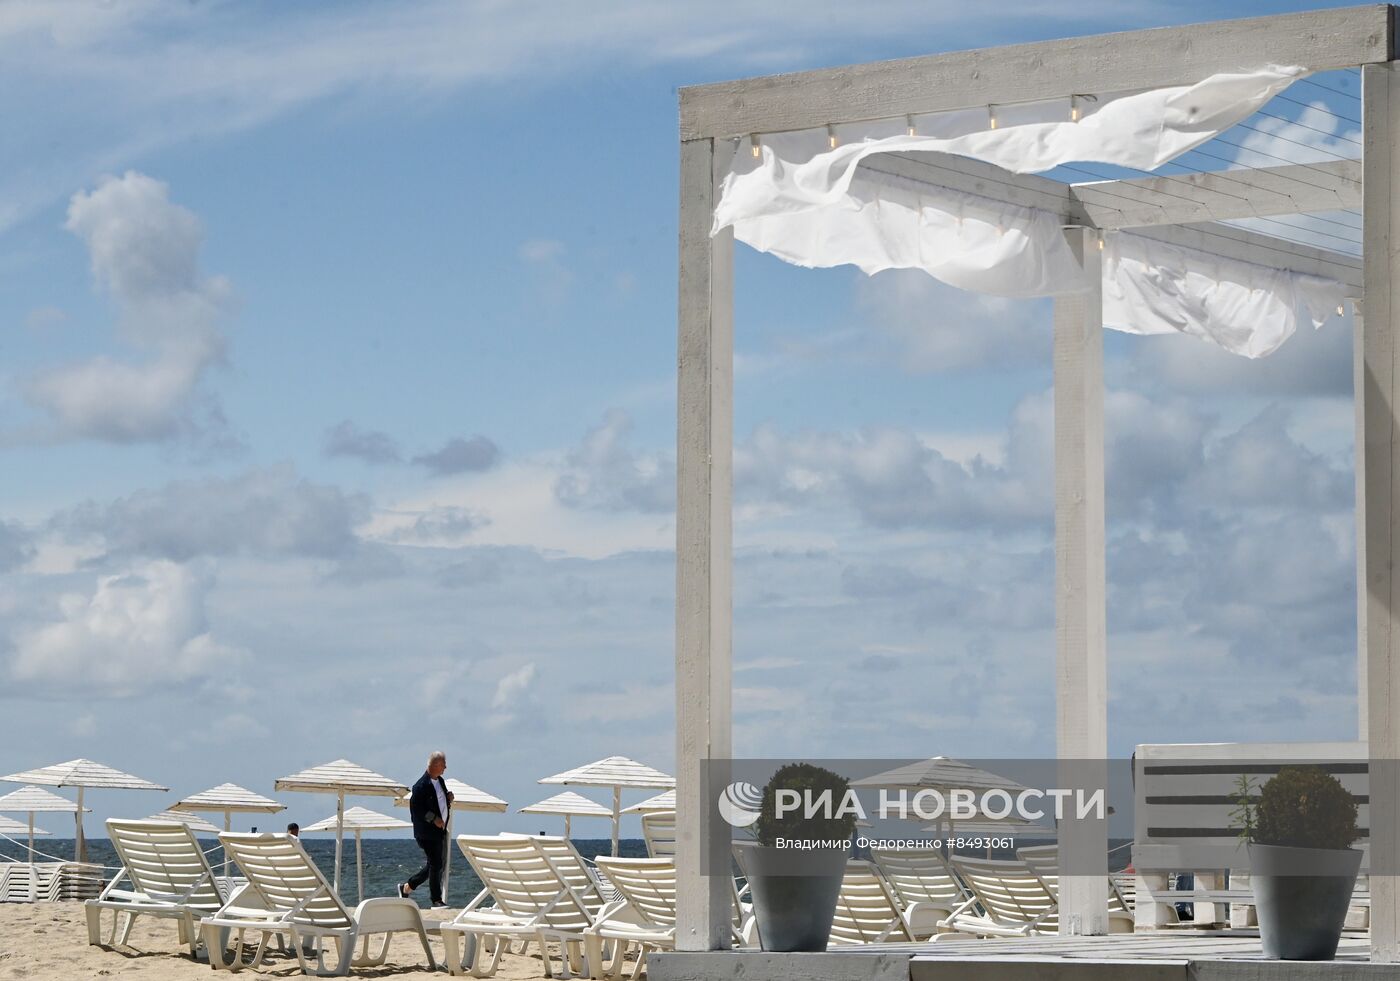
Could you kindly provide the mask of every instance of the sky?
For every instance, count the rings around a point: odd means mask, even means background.
[[[0,338],[0,773],[86,756],[171,786],[173,794],[90,794],[93,817],[140,816],[226,780],[269,794],[276,777],[343,756],[411,783],[431,748],[449,753],[449,773],[523,807],[552,793],[536,779],[614,753],[673,769],[677,88],[688,84],[973,47],[1312,8],[1306,3],[838,2],[663,4],[608,0],[581,9],[538,2],[232,3],[221,0],[7,0],[0,20]],[[1049,304],[965,294],[918,274],[797,269],[739,246],[736,257],[734,752],[741,757],[1046,757],[1054,752],[1054,621]],[[1189,338],[1106,338],[1110,752],[1145,742],[1355,738],[1355,599],[1350,322],[1339,318],[1253,363]],[[1248,165],[1355,155],[1353,77],[1305,88],[1217,151]],[[304,823],[333,811],[332,798],[301,798],[288,814]],[[472,827],[537,829],[514,812]]]

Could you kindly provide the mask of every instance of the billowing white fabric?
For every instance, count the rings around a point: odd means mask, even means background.
[[[955,136],[904,134],[849,143],[811,155],[813,133],[759,137],[757,160],[741,146],[722,185],[721,199],[715,211],[713,231],[733,225],[741,241],[745,222],[760,217],[844,204],[859,162],[875,154],[912,151],[943,152],[976,158],[1018,173],[1040,172],[1068,162],[1097,162],[1150,170],[1209,140],[1251,114],[1306,72],[1302,68],[1273,67],[1246,74],[1216,74],[1192,86],[1151,90],[1110,100],[1082,119],[1005,125]]]
[[[869,180],[863,173],[852,178],[844,206],[757,217],[744,223],[745,242],[799,266],[820,267],[854,263],[868,274],[891,268],[919,268],[956,287],[1003,296],[1030,297],[1076,292],[1082,289],[1082,273],[1062,234],[1060,218],[1051,214],[946,189],[906,182]]]
[[[742,140],[722,185],[712,232],[731,226],[738,241],[807,268],[853,264],[868,274],[891,268],[918,268],[953,286],[1002,296],[1029,297],[1079,292],[1086,285],[1062,234],[1060,216],[901,178],[858,165],[873,155],[914,151],[950,153],[973,157],[1019,173],[1041,172],[1069,162],[1097,162],[1150,171],[1239,123],[1307,72],[1301,68],[1276,66],[1249,73],[1217,74],[1195,84],[1098,99],[1052,100],[1022,106],[969,110],[827,130],[757,135],[751,143]],[[1250,358],[1270,354],[1294,331],[1300,306],[1319,326],[1341,300],[1341,285],[1122,234],[1110,236],[1105,268],[1105,326],[1136,333],[1187,332]]]
[[[1103,320],[1106,327],[1140,335],[1182,333],[1206,339],[1236,354],[1256,359],[1272,353],[1294,333],[1300,312],[1319,328],[1345,300],[1345,288],[1341,283],[1310,275],[1277,269],[1168,244],[1138,235],[1117,232],[1106,239],[1103,272]]]

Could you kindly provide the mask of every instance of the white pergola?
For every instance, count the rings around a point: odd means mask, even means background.
[[[904,178],[1058,214],[1087,281],[1099,283],[1099,235],[1117,229],[1257,265],[1326,277],[1344,283],[1355,313],[1357,520],[1359,733],[1369,743],[1372,868],[1395,868],[1400,854],[1400,791],[1391,762],[1400,758],[1400,606],[1393,569],[1400,559],[1400,431],[1393,406],[1400,396],[1400,193],[1400,81],[1394,7],[1365,6],[1011,46],[696,86],[680,93],[680,153],[676,711],[678,827],[678,948],[686,951],[728,948],[732,897],[726,879],[704,875],[702,842],[727,851],[729,831],[700,796],[705,760],[731,757],[733,338],[733,231],[710,232],[720,188],[737,148],[758,135],[808,130],[957,110],[1193,84],[1212,74],[1288,64],[1312,71],[1361,69],[1364,160],[1205,173],[1075,184],[1015,174],[966,157],[883,154],[869,165]],[[1099,286],[1053,301],[1055,484],[1057,752],[1062,760],[1107,758],[1102,296]],[[1363,217],[1363,259],[1226,225],[1220,221],[1360,207]],[[1371,876],[1371,954],[1373,961],[1400,962],[1400,911],[1394,875]],[[1061,930],[1101,932],[1106,884],[1102,877],[1065,877],[1061,884]],[[1101,849],[1106,828],[1100,823],[1062,837],[1062,848]]]

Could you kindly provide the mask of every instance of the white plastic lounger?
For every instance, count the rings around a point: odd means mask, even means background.
[[[417,934],[432,970],[437,967],[417,905],[404,898],[375,898],[362,901],[352,913],[342,902],[296,838],[284,833],[245,834],[224,832],[218,837],[228,854],[248,878],[247,889],[227,902],[216,914],[201,921],[201,934],[214,968],[234,970],[261,964],[272,935],[289,934],[302,972],[319,976],[348,974],[349,968],[383,965],[393,933],[406,932]],[[261,940],[250,964],[243,963],[244,936],[249,930],[261,934]],[[334,940],[338,955],[334,968],[326,968],[325,939]],[[358,937],[366,938],[362,956],[352,961]],[[371,955],[369,937],[383,935],[379,950]],[[231,959],[226,955],[231,932],[238,932]],[[308,963],[305,950],[309,943],[313,947],[314,964]]]
[[[123,867],[97,898],[85,902],[89,945],[102,946],[101,914],[105,909],[113,912],[109,946],[126,945],[138,914],[177,920],[179,941],[187,945],[191,956],[195,955],[199,939],[198,920],[219,910],[229,899],[222,881],[217,879],[192,831],[186,825],[170,822],[109,819],[106,823],[109,838]]]
[[[954,871],[973,895],[939,924],[940,929],[983,937],[1014,937],[1058,933],[1057,903],[1043,882],[1023,863],[952,856],[949,861]],[[949,935],[941,932],[933,938],[939,940]]]
[[[677,848],[676,835],[676,813],[672,811],[655,811],[642,814],[642,827],[649,857],[656,858],[674,856]]]
[[[967,893],[947,865],[939,851],[931,849],[872,850],[875,866],[889,884],[899,904],[907,927],[916,940],[925,940],[939,932],[938,924],[944,920],[968,898]]]
[[[1058,885],[1059,873],[1057,844],[1018,849],[1015,854],[1041,881],[1058,904]],[[1108,878],[1108,897],[1109,929],[1111,933],[1130,933],[1134,931],[1134,919],[1133,908],[1127,896],[1121,891],[1119,880],[1110,874]]]
[[[515,835],[489,836],[459,835],[457,843],[485,887],[455,918],[434,928],[443,937],[448,969],[452,974],[491,977],[498,970],[503,950],[513,937],[539,940],[545,975],[553,977],[547,944],[550,939],[561,944],[562,977],[568,978],[582,969],[583,932],[602,909],[601,895],[575,849],[562,839],[539,839]],[[494,906],[484,905],[488,898],[494,899]]]
[[[618,898],[601,912],[595,923],[585,931],[587,960],[593,978],[617,978],[622,976],[625,954],[629,945],[636,944],[640,952],[631,974],[634,979],[641,976],[648,951],[673,949],[675,945],[676,913],[676,867],[673,857],[649,858],[616,858],[600,856],[595,861],[618,890]],[[604,956],[604,941],[612,941],[614,949],[609,963]]]
[[[894,895],[871,862],[851,861],[847,865],[838,897],[828,946],[909,942],[915,939],[904,920]]]

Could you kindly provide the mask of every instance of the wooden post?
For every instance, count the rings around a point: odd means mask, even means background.
[[[728,141],[701,139],[681,142],[680,160],[677,514],[676,766],[677,770],[677,949],[684,950],[728,949],[731,935],[732,885],[727,876],[706,876],[705,859],[717,848],[729,854],[729,829],[715,819],[715,801],[702,798],[706,759],[728,759],[731,753],[733,318],[733,236],[729,231],[710,237],[718,178],[726,171],[734,148]]]
[[[1061,766],[1062,781],[1082,787],[1088,776],[1106,768],[1107,746],[1105,534],[1101,252],[1100,232],[1085,228],[1071,228],[1065,234],[1086,275],[1086,291],[1054,299],[1054,375],[1057,691],[1057,756],[1062,761],[1099,761],[1099,765]],[[1074,820],[1072,815],[1060,824],[1061,874],[1059,889],[1059,933],[1094,936],[1107,933],[1107,875],[1063,875],[1064,869],[1095,868],[1107,861],[1107,820]]]
[[[1356,575],[1357,608],[1356,631],[1357,656],[1356,671],[1358,740],[1365,743],[1368,738],[1367,632],[1367,617],[1365,499],[1365,417],[1364,406],[1365,351],[1364,316],[1359,302],[1352,301],[1350,305],[1353,318],[1353,348],[1354,446]]]
[[[1400,635],[1396,625],[1400,606],[1393,569],[1400,546],[1400,458],[1396,412],[1400,373],[1396,369],[1396,334],[1400,308],[1400,194],[1395,193],[1400,183],[1400,126],[1394,125],[1400,106],[1400,79],[1394,62],[1363,67],[1363,260],[1364,264],[1362,397],[1364,440],[1357,457],[1365,489],[1363,501],[1365,538],[1367,607],[1365,619],[1369,778],[1370,864],[1382,873],[1371,876],[1371,960],[1388,963],[1400,962],[1400,904],[1397,900],[1397,860],[1400,856],[1400,789],[1395,772],[1400,753]]]

